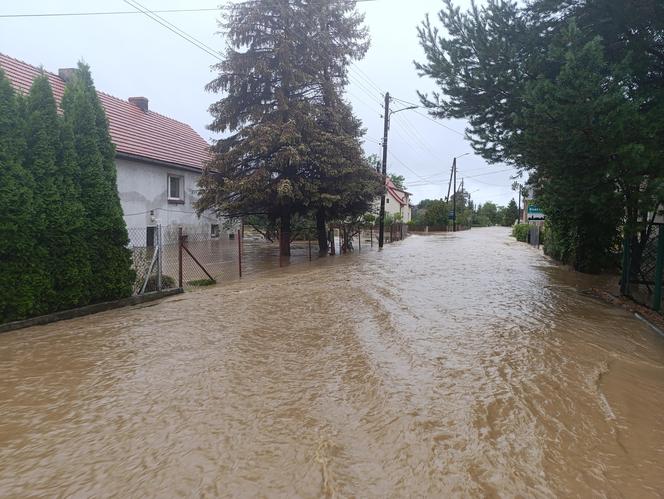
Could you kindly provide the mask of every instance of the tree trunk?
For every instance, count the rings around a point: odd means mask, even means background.
[[[326,218],[324,213],[322,209],[317,211],[316,217],[317,231],[317,236],[319,248],[319,255],[323,256],[327,255],[328,249],[328,241],[326,229]]]
[[[290,257],[290,246],[291,218],[289,213],[281,215],[280,238],[280,256],[285,257]]]

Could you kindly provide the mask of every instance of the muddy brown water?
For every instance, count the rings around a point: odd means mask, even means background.
[[[512,241],[504,229],[484,229],[455,234],[412,236],[385,249],[277,270],[256,278],[182,295],[152,304],[0,335],[0,495],[4,497],[47,496],[192,497],[661,497],[664,493],[664,339],[626,312],[595,301],[579,292],[595,283],[594,279],[557,268],[528,246]]]

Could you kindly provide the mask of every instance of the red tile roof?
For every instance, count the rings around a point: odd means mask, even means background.
[[[188,125],[152,111],[144,112],[137,106],[126,101],[98,91],[98,95],[107,115],[110,133],[118,154],[177,165],[201,169],[208,158],[209,144]],[[39,68],[0,53],[0,66],[14,87],[23,94],[28,92],[35,77],[41,73]],[[58,106],[64,93],[65,83],[58,75],[45,72],[51,84]]]
[[[386,185],[387,191],[391,194],[393,198],[397,200],[401,205],[405,206],[407,203],[406,198],[407,192],[396,187],[388,175],[386,178]]]

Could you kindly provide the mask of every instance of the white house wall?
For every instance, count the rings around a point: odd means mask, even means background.
[[[197,182],[200,177],[200,173],[184,169],[173,168],[120,158],[116,158],[117,178],[117,185],[125,220],[131,236],[134,229],[155,225],[154,219],[163,226],[164,236],[173,236],[178,227],[182,227],[190,234],[210,234],[211,224],[220,223],[214,215],[205,213],[199,218],[196,214],[193,204],[197,196]],[[170,202],[167,197],[167,184],[169,174],[184,177],[184,203],[179,204]]]
[[[410,222],[411,218],[411,211],[410,206],[407,205],[402,207],[397,199],[393,197],[389,190],[386,196],[385,213],[393,216],[397,214],[402,214],[402,221],[406,223]],[[372,211],[377,215],[380,209],[380,197],[374,202]]]

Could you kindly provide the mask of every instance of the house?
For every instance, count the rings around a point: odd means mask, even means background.
[[[209,144],[188,125],[150,110],[148,98],[142,97],[131,97],[126,101],[98,91],[98,95],[108,119],[111,138],[116,147],[117,185],[125,220],[132,239],[141,238],[149,226],[161,224],[165,235],[173,236],[179,227],[185,228],[188,233],[219,235],[220,221],[213,214],[203,214],[199,219],[193,207],[197,191],[197,183],[208,155]],[[0,66],[16,90],[24,94],[29,92],[32,82],[42,71],[38,68],[0,53]],[[75,70],[59,69],[58,74],[45,72],[52,87],[56,102],[60,105],[66,83]]]
[[[412,206],[410,203],[410,199],[411,193],[408,192],[395,186],[389,176],[386,179],[385,211],[386,215],[391,215],[394,219],[398,214],[404,223],[410,222],[412,218]],[[374,204],[376,212],[379,210],[380,204],[380,198]]]

